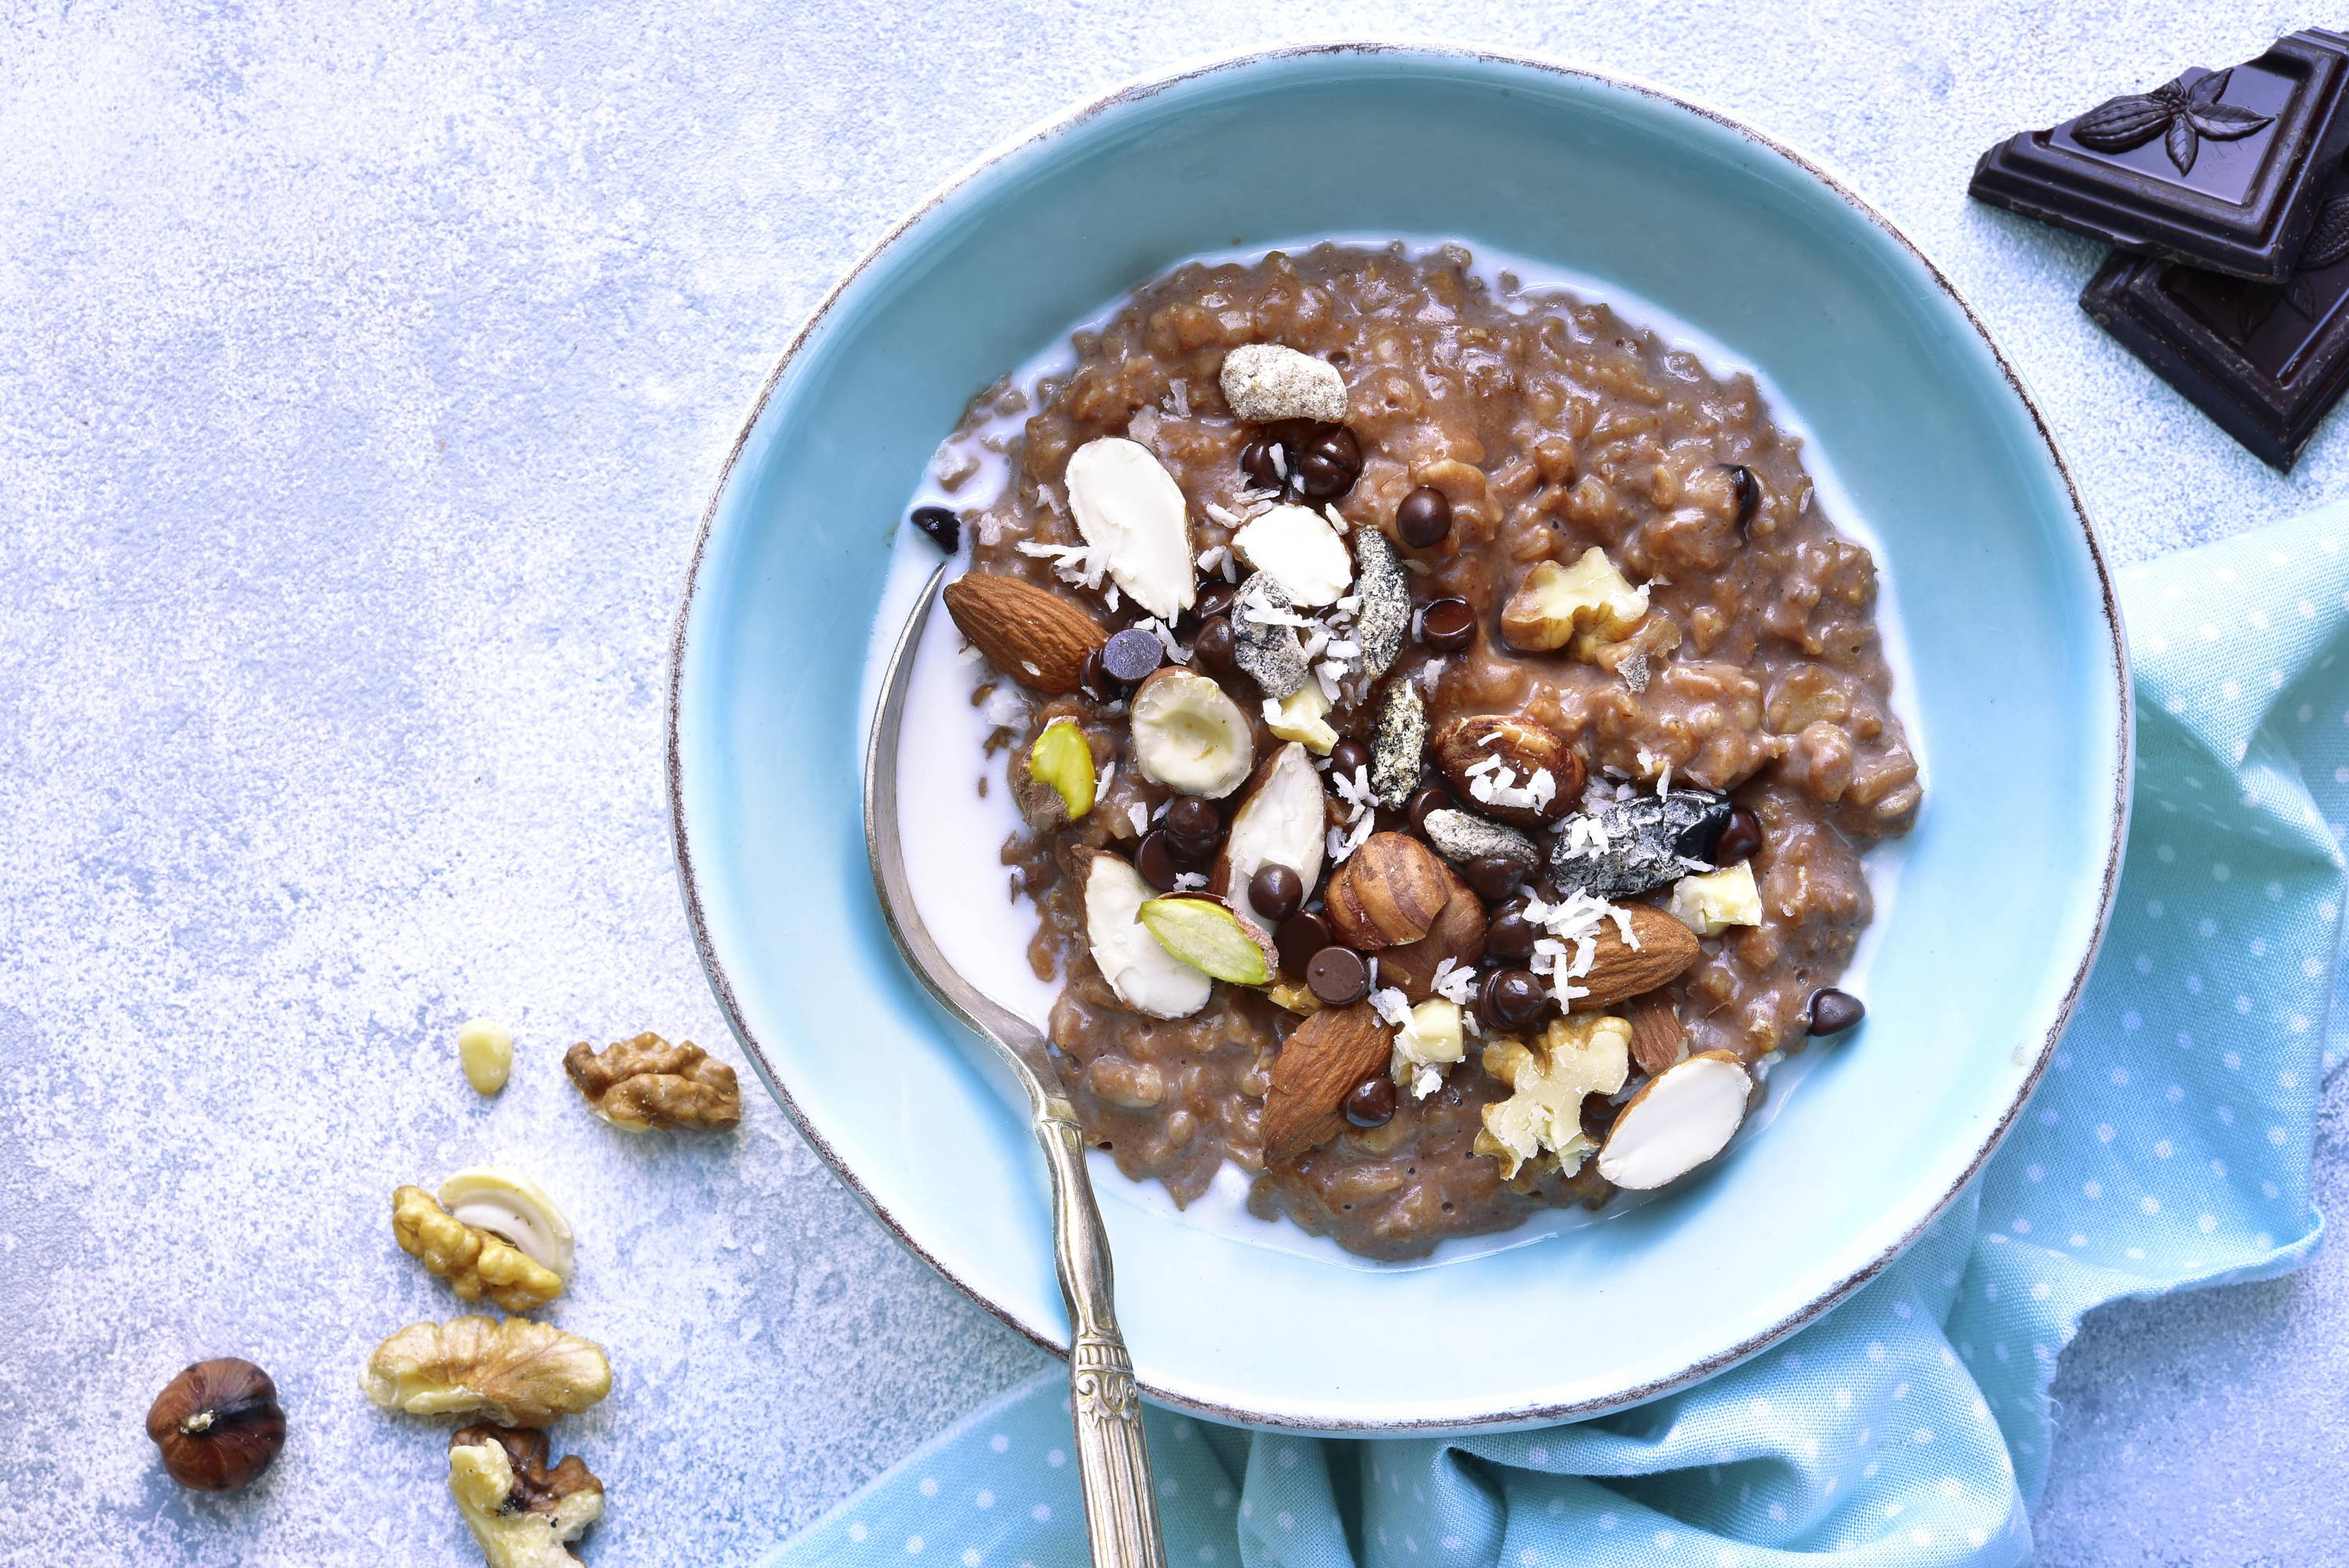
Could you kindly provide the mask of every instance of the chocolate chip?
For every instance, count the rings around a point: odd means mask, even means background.
[[[1859,999],[1841,990],[1829,987],[1816,991],[1810,1000],[1807,1033],[1815,1037],[1835,1035],[1853,1027],[1865,1017],[1866,1008]]]
[[[1164,658],[1164,646],[1154,634],[1136,627],[1122,630],[1110,637],[1101,651],[1102,665],[1112,678],[1128,685],[1136,684],[1159,668]]]
[[[1299,873],[1288,866],[1268,863],[1257,870],[1249,883],[1248,901],[1261,917],[1272,923],[1283,922],[1297,913],[1302,903],[1305,890]]]
[[[1750,469],[1743,465],[1730,465],[1728,469],[1735,511],[1735,522],[1741,533],[1745,531],[1753,521],[1762,497],[1762,490],[1759,480]]]
[[[1174,892],[1177,876],[1185,870],[1170,836],[1162,830],[1154,830],[1144,835],[1135,853],[1134,865],[1145,882],[1161,893]]]
[[[1477,1009],[1485,1020],[1502,1029],[1519,1029],[1536,1021],[1546,1008],[1549,1000],[1536,976],[1524,969],[1495,970],[1485,982]]]
[[[1747,860],[1761,849],[1764,841],[1759,819],[1753,811],[1742,805],[1733,809],[1709,857],[1713,863],[1725,866]]]
[[[1278,491],[1285,490],[1289,459],[1284,450],[1276,465],[1275,451],[1282,444],[1268,436],[1257,436],[1241,448],[1239,465],[1255,488]]]
[[[1495,913],[1488,922],[1485,945],[1486,955],[1513,964],[1522,964],[1531,958],[1537,942],[1544,933],[1525,914],[1525,906],[1520,903],[1513,903]]]
[[[924,506],[914,509],[909,521],[945,552],[951,555],[957,552],[959,540],[959,518],[952,510],[938,506]]]
[[[1433,601],[1424,607],[1421,619],[1421,642],[1441,652],[1454,653],[1466,649],[1475,638],[1476,620],[1475,610],[1464,599],[1448,597]]]
[[[1193,640],[1192,651],[1198,664],[1213,674],[1228,675],[1236,669],[1236,642],[1234,630],[1228,617],[1219,614],[1203,622]]]
[[[1344,1113],[1349,1122],[1356,1128],[1368,1129],[1382,1126],[1393,1117],[1397,1104],[1396,1088],[1391,1078],[1381,1073],[1365,1078],[1350,1091],[1343,1103]]]
[[[1351,432],[1343,426],[1323,426],[1309,438],[1295,459],[1298,486],[1306,499],[1319,501],[1333,500],[1349,492],[1361,474],[1362,461],[1360,445]]]
[[[1370,748],[1358,738],[1348,738],[1339,741],[1330,752],[1331,776],[1352,779],[1358,771],[1370,766],[1372,758]]]
[[[1221,813],[1213,803],[1197,797],[1187,796],[1177,799],[1169,808],[1160,825],[1162,830],[1173,842],[1173,848],[1184,857],[1194,861],[1212,859],[1223,832]]]
[[[1522,861],[1506,856],[1493,855],[1473,859],[1460,868],[1463,877],[1479,895],[1488,901],[1498,902],[1511,897],[1522,883],[1528,869]]]
[[[1411,491],[1399,505],[1395,516],[1397,531],[1405,544],[1414,549],[1424,549],[1441,542],[1450,532],[1453,521],[1452,504],[1441,490],[1423,485]]]
[[[1201,621],[1225,615],[1237,597],[1238,588],[1235,583],[1215,581],[1198,590],[1192,611],[1193,614]]]
[[[1102,650],[1097,647],[1087,655],[1081,668],[1080,686],[1083,694],[1096,701],[1104,703],[1117,700],[1124,696],[1124,688],[1110,676],[1103,665]]]
[[[1454,799],[1449,791],[1438,786],[1430,785],[1417,789],[1408,799],[1405,809],[1411,827],[1423,837],[1426,832],[1426,818],[1431,811],[1454,808]]]
[[[1361,955],[1349,948],[1333,944],[1322,948],[1309,958],[1305,970],[1307,985],[1316,997],[1329,1006],[1346,1006],[1361,1001],[1370,993],[1369,969]]]
[[[1330,926],[1319,913],[1299,913],[1289,916],[1279,923],[1275,938],[1283,968],[1293,975],[1304,975],[1313,956],[1332,943],[1333,937]]]

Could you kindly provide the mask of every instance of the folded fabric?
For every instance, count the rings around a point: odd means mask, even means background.
[[[2288,1273],[2313,1248],[2321,1225],[2307,1199],[2312,1130],[2320,1080],[2343,1052],[2334,1008],[2349,768],[2349,506],[2122,573],[2135,674],[2139,751],[2126,872],[2107,938],[2077,1015],[2024,1116],[1978,1181],[1913,1250],[1848,1303],[1769,1351],[1693,1388],[1610,1416],[1535,1432],[1459,1439],[1328,1440],[1252,1433],[1152,1409],[1147,1418],[1171,1564],[1698,1564],[1769,1568],[2016,1563],[2031,1554],[2027,1512],[2044,1480],[2054,1361],[2087,1309],[2110,1300]],[[1049,1568],[1088,1561],[1061,1373],[1026,1383],[929,1444],[769,1559],[775,1565],[945,1562]]]

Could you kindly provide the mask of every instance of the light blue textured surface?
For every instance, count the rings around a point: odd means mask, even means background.
[[[1610,1417],[1503,1438],[1353,1443],[1248,1435],[1171,1418],[1154,1423],[1154,1451],[1174,1461],[1163,1494],[1171,1562],[1537,1568],[1551,1564],[2004,1568],[2029,1556],[2027,1513],[2046,1477],[2047,1386],[2084,1311],[2118,1297],[2270,1276],[2298,1265],[2322,1232],[2306,1195],[2308,1153],[2321,1078],[2349,1038],[2333,1002],[2344,891],[2337,824],[2349,806],[2349,507],[2130,570],[2125,581],[2142,723],[2134,830],[2120,898],[2095,976],[2025,1118],[1969,1193],[1897,1265],[1846,1305],[1772,1351],[1695,1388]],[[896,1562],[935,1545],[965,1563],[1083,1563],[1082,1510],[1064,1461],[1063,1379],[1048,1376],[879,1481],[777,1559],[775,1568]],[[1519,1315],[1475,1326],[1496,1350],[1537,1329]],[[1221,1466],[1204,1486],[1190,1471],[1210,1449]]]
[[[1837,164],[1953,274],[2038,392],[2106,539],[2127,561],[2299,513],[2349,479],[2349,438],[2336,420],[2289,479],[2269,474],[2098,335],[2072,304],[2095,248],[1964,201],[1972,158],[1996,137],[2199,63],[2236,60],[2311,15],[2279,3],[1917,0],[1826,7],[1787,0],[1077,7],[1022,3],[565,5],[512,12],[451,0],[327,8],[277,0],[211,7],[22,4],[0,24],[0,1563],[281,1567],[476,1562],[440,1485],[440,1433],[378,1417],[357,1399],[352,1370],[383,1331],[449,1307],[381,1224],[389,1187],[491,1153],[522,1160],[555,1188],[583,1232],[579,1299],[556,1316],[614,1345],[620,1387],[601,1413],[563,1429],[614,1489],[591,1563],[742,1563],[1041,1361],[887,1243],[767,1106],[724,1143],[626,1142],[578,1116],[553,1061],[569,1040],[658,1026],[728,1051],[678,915],[658,776],[660,660],[693,525],[743,408],[801,316],[866,245],[966,160],[1073,99],[1202,51],[1371,32],[1477,37],[1637,74],[1708,99]],[[2041,1553],[2063,1565],[2349,1562],[2347,1265],[2333,1249],[2291,1279],[2103,1311],[2065,1355]],[[151,1393],[187,1358],[238,1349],[267,1362],[289,1392],[295,1435],[273,1478],[243,1498],[190,1499],[160,1479],[138,1424]],[[517,1024],[524,1059],[504,1099],[484,1110],[454,1080],[448,1033],[477,1010]],[[2337,1077],[2317,1163],[2318,1202],[2349,1202]]]

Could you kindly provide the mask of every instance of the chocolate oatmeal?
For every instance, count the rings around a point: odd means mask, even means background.
[[[1872,913],[1861,852],[1910,825],[1921,799],[1874,617],[1875,562],[1823,515],[1799,456],[1744,375],[1723,377],[1599,304],[1479,282],[1464,252],[1323,247],[1247,264],[1189,264],[1146,286],[1036,392],[1001,495],[961,511],[972,559],[947,602],[998,689],[1021,697],[997,741],[1026,824],[1002,857],[1041,921],[1030,953],[1039,976],[1064,981],[1049,1028],[1063,1078],[1088,1131],[1126,1173],[1195,1200],[1226,1160],[1255,1177],[1250,1206],[1378,1259],[1422,1255],[1444,1238],[1508,1228],[1534,1211],[1664,1184],[1718,1150],[1760,1091],[1755,1065],[1857,1022],[1860,1002],[1834,987]],[[979,401],[967,427],[1030,407],[1008,385]]]

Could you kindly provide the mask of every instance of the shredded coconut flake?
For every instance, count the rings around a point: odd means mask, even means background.
[[[1128,810],[1129,820],[1136,834],[1140,835],[1148,831],[1149,817],[1144,806],[1138,802],[1131,804]]]

